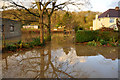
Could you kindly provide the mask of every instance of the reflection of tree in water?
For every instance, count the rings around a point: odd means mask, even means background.
[[[67,56],[68,54],[71,50],[71,48],[69,47],[65,48],[63,48],[63,50],[66,54]]]
[[[22,59],[20,62],[21,63],[30,64],[25,66],[27,67],[22,70],[26,72],[24,73],[33,72],[37,73],[37,76],[34,78],[59,78],[65,76],[63,77],[67,77],[74,78],[72,76],[65,72],[66,71],[68,67],[67,66],[66,70],[62,71],[64,70],[61,70],[61,67],[64,66],[63,63],[58,64],[57,60],[56,62],[57,58],[56,56],[55,59],[51,61],[51,56],[52,58],[51,53],[51,46],[48,46],[48,48],[46,52],[44,49],[39,50],[41,51],[37,50],[36,50],[38,54],[40,51],[40,56],[38,57],[31,57]]]
[[[71,34],[67,35],[69,34],[64,35],[63,33],[56,33],[52,35],[52,42],[51,42],[53,46],[52,47],[56,48],[56,47],[60,48],[61,47],[63,48],[66,47],[64,48],[68,47],[72,47],[73,45],[73,35],[75,34]]]
[[[19,77],[23,77],[21,78],[25,77],[34,78],[32,77],[39,78],[68,78],[68,77],[72,78],[73,76],[78,78],[81,77],[86,77],[84,78],[88,77],[87,73],[83,73],[85,72],[81,70],[79,64],[78,66],[79,61],[78,59],[76,59],[76,55],[72,54],[74,50],[70,47],[74,46],[71,40],[69,41],[68,41],[69,39],[67,36],[66,39],[68,39],[68,40],[66,40],[62,42],[60,41],[61,44],[58,47],[57,45],[59,44],[54,45],[54,43],[58,43],[55,41],[59,40],[63,40],[63,34],[60,39],[58,34],[58,37],[53,40],[52,39],[52,44],[48,45],[44,48],[40,49],[36,49],[22,53],[23,54],[14,55],[6,60],[8,60],[8,63],[5,64],[10,67],[5,67],[8,68],[7,72],[12,71],[12,75],[11,76],[13,77],[17,75],[15,74],[20,74],[16,76]],[[14,71],[13,73],[13,70],[13,66],[15,69],[19,69],[19,72]],[[14,64],[9,60],[12,59],[17,62],[14,63],[16,64]],[[60,48],[58,49],[54,48],[56,47]],[[8,75],[9,78],[9,75],[5,73],[6,74],[4,75]],[[13,64],[11,65],[10,65],[11,63]],[[51,48],[52,45],[52,50]],[[60,49],[62,48],[63,50]],[[76,61],[77,60],[78,60],[78,62]],[[66,52],[66,56],[65,54]],[[59,52],[56,52],[57,51]],[[80,74],[81,73],[83,74]]]
[[[99,54],[103,56],[105,56],[103,57],[107,59],[116,60],[118,57],[118,53],[119,55],[118,50],[120,50],[116,47],[99,47],[89,46],[79,45],[75,45],[76,52],[77,56],[95,56]]]

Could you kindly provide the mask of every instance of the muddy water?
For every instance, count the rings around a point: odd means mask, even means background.
[[[40,49],[33,49],[28,51],[18,52],[10,54],[5,53],[5,54],[2,55],[3,59],[2,58],[3,67],[2,65],[3,74],[3,78],[118,78],[118,48],[116,47],[96,47],[80,45],[75,45],[74,42],[74,35],[54,34],[52,36],[52,41],[49,43],[44,47]]]

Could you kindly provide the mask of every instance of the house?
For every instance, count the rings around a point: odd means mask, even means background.
[[[59,26],[57,27],[53,27],[53,31],[65,31],[63,30],[67,27],[63,26]]]
[[[21,36],[21,22],[16,21],[4,18],[0,18],[0,22],[1,22],[0,24],[1,36],[3,36],[3,34],[6,39],[10,38],[17,37]],[[0,37],[0,39],[1,38],[3,37]]]
[[[117,19],[120,20],[120,11],[119,7],[114,8],[116,9],[110,9],[106,11],[100,15],[96,15],[95,21],[94,19],[93,22],[93,30],[97,30],[103,27],[110,28],[115,28],[113,29],[118,30],[118,28],[116,24],[117,22],[116,23]]]
[[[37,25],[27,25],[22,27],[25,29],[29,29],[27,28],[32,29],[39,29],[39,26]]]

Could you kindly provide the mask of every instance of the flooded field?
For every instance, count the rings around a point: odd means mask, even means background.
[[[6,41],[6,44],[15,43],[21,40],[25,42],[29,42],[32,41],[33,38],[39,37],[40,34],[39,33],[35,33],[27,31],[22,31],[22,35],[17,37],[6,39],[5,43]]]
[[[73,34],[69,35],[70,34],[65,35],[61,33],[56,33],[52,35],[52,41],[47,44],[46,45],[45,47],[41,48],[34,49],[27,51],[12,53],[11,54],[5,53],[2,56],[2,73],[3,78],[118,78],[118,49],[120,48],[116,47],[98,47],[83,45],[75,45],[74,40],[74,36]]]

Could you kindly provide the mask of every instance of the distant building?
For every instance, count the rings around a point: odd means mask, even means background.
[[[120,11],[119,7],[114,8],[116,9],[110,9],[100,15],[96,15],[96,19],[94,20],[93,21],[93,30],[97,30],[103,27],[110,28],[115,28],[113,29],[118,30],[118,28],[116,24],[117,19],[120,19]]]
[[[37,25],[27,25],[22,27],[25,29],[29,29],[27,28],[32,29],[39,29],[39,26]]]
[[[4,32],[5,38],[7,38],[17,37],[21,36],[21,22],[16,21],[8,19],[2,18],[0,18],[0,23],[1,21],[0,25],[0,29],[3,35]]]

